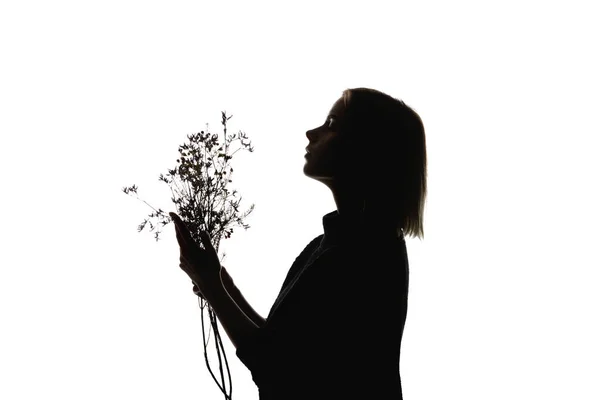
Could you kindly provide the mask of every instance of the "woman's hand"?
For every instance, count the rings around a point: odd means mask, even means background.
[[[177,239],[180,247],[180,266],[183,271],[187,273],[194,283],[194,293],[206,298],[205,294],[217,285],[221,285],[220,273],[221,267],[217,254],[210,240],[209,235],[205,232],[200,232],[200,236],[205,249],[201,248],[193,239],[187,227],[177,214],[173,213],[169,213],[174,222],[175,226]]]

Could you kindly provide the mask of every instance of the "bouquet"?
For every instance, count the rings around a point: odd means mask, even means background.
[[[239,211],[241,199],[237,191],[229,189],[233,170],[229,162],[239,150],[255,151],[246,134],[240,131],[236,134],[227,135],[227,121],[231,118],[223,110],[221,122],[223,126],[223,141],[221,142],[217,134],[211,134],[208,130],[186,136],[188,141],[179,147],[179,156],[176,167],[168,170],[166,175],[160,174],[159,181],[163,182],[169,187],[177,213],[187,225],[194,240],[201,244],[200,231],[207,232],[217,253],[221,239],[231,237],[234,227],[240,226],[247,230],[250,226],[243,221],[254,210],[254,203],[243,214]],[[231,375],[219,332],[215,313],[199,292],[195,292],[199,297],[201,313],[205,360],[210,373],[227,400],[231,399]],[[154,207],[138,196],[138,188],[135,184],[121,189],[126,194],[134,196],[153,210],[137,227],[138,233],[148,228],[158,242],[162,228],[173,220],[163,209]],[[204,314],[207,310],[215,341],[215,346],[219,362],[220,384],[210,366],[207,353],[210,331],[207,340],[205,332]],[[221,352],[227,369],[229,385],[229,391],[225,391],[225,378],[223,372]],[[240,145],[232,151],[231,146],[236,140]],[[225,255],[220,256],[222,262]]]

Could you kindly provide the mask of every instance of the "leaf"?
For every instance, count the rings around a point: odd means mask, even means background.
[[[141,232],[145,227],[148,222],[147,218],[146,220],[145,220],[139,225],[137,230],[139,231],[137,232]]]

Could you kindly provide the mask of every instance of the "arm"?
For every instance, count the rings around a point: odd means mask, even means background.
[[[240,308],[228,293],[220,282],[216,282],[214,285],[210,285],[210,290],[207,290],[204,294],[207,301],[213,309],[218,318],[234,346],[237,349],[239,343],[256,334],[259,328]]]
[[[224,267],[221,267],[221,280],[225,289],[233,300],[244,313],[259,327],[263,326],[265,322],[265,318],[261,317],[253,308],[247,301],[235,284],[233,280]]]
[[[221,282],[229,296],[246,315],[250,319],[259,327],[262,327],[265,323],[265,318],[261,317],[246,300],[233,281],[231,277],[227,272],[224,266],[222,265],[220,273]],[[197,286],[194,284],[193,290],[196,295],[203,297]]]

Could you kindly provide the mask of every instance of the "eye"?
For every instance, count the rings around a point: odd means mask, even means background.
[[[336,125],[336,121],[335,117],[329,117],[326,122],[327,127],[331,129],[333,129]]]

